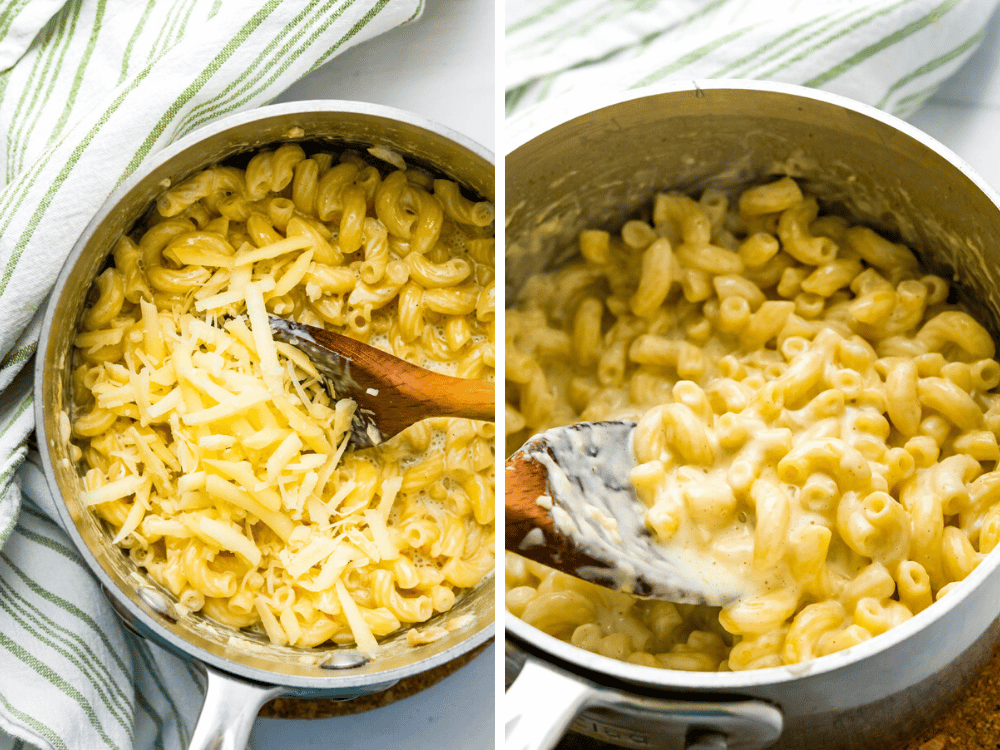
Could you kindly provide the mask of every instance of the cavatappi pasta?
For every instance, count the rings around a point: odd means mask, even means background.
[[[339,331],[428,368],[465,378],[492,379],[494,364],[494,252],[492,204],[467,199],[456,184],[415,169],[380,169],[356,151],[306,153],[299,144],[289,143],[255,153],[245,169],[216,165],[163,192],[149,220],[113,248],[112,262],[96,279],[74,345],[72,445],[84,476],[83,502],[111,527],[115,542],[186,608],[233,627],[261,629],[276,644],[306,647],[332,642],[374,652],[378,638],[452,608],[460,591],[476,585],[494,565],[494,425],[461,419],[424,420],[374,449],[353,450],[346,445],[354,401],[331,396],[307,356],[270,336],[268,313]],[[411,629],[413,644],[429,640]]]
[[[665,544],[699,545],[723,564],[747,570],[754,584],[748,595],[720,609],[643,600],[571,578],[509,553],[506,559],[506,607],[517,617],[581,648],[641,665],[686,670],[740,670],[796,663],[835,652],[877,636],[929,606],[965,577],[1000,541],[1000,394],[1000,368],[989,332],[950,300],[948,281],[922,271],[910,249],[836,216],[819,216],[817,203],[787,177],[746,190],[732,207],[724,194],[708,190],[698,200],[675,193],[658,194],[647,216],[625,223],[618,235],[586,230],[578,237],[582,260],[529,280],[506,320],[506,429],[509,453],[534,432],[577,421],[636,418],[634,485],[646,508],[645,525]]]

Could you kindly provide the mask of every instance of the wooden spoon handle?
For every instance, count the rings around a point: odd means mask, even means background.
[[[495,414],[495,385],[493,381],[483,381],[454,377],[437,373],[384,353],[363,345],[353,339],[325,330],[323,338],[317,335],[317,340],[337,349],[352,360],[352,372],[355,378],[366,390],[352,394],[360,405],[373,411],[380,429],[385,436],[389,437],[420,420],[431,417],[458,417],[493,421]],[[384,362],[391,357],[393,367],[389,378]],[[368,392],[369,381],[374,387]]]
[[[458,417],[493,421],[495,414],[495,382],[454,377],[430,371],[349,337],[335,332],[290,321],[280,320],[280,329],[291,332],[296,338],[295,344],[310,346],[309,355],[318,368],[331,378],[338,395],[353,398],[362,410],[372,415],[382,437],[389,438],[416,422],[429,417]],[[277,323],[272,318],[272,329]]]
[[[562,534],[556,529],[550,510],[537,502],[540,497],[548,494],[548,474],[546,466],[518,452],[505,462],[505,548],[544,565],[572,575],[585,568],[590,571],[584,578],[592,579],[594,570],[608,567],[608,563],[596,559],[578,549],[573,539]],[[537,529],[541,531],[541,536],[528,534]]]
[[[519,551],[524,539],[533,529],[538,528],[548,537],[554,533],[553,520],[548,510],[538,504],[538,498],[547,493],[547,482],[548,472],[543,464],[517,453],[505,462],[505,548],[514,551]]]
[[[495,385],[493,381],[472,380],[448,376],[417,368],[419,371],[404,383],[398,385],[399,392],[405,392],[414,404],[413,409],[423,414],[419,418],[435,416],[448,416],[493,421],[495,416]]]

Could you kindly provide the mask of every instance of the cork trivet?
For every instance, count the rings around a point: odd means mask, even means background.
[[[901,750],[996,750],[1000,745],[1000,648],[993,655],[978,678],[969,685],[952,707],[944,711],[934,724],[916,737]]]
[[[265,718],[296,719],[321,719],[362,713],[389,705],[418,693],[432,686],[454,673],[484,651],[492,641],[488,641],[462,656],[447,663],[422,673],[401,680],[396,684],[382,692],[345,701],[322,698],[279,697],[265,704],[258,715]]]

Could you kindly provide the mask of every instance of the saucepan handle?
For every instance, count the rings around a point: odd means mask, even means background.
[[[261,707],[268,701],[287,692],[289,688],[256,683],[236,678],[204,665],[207,676],[207,688],[204,702],[188,750],[246,750],[253,724]]]
[[[508,643],[508,662],[514,650],[514,661],[523,664],[505,695],[505,750],[551,750],[571,726],[574,731],[627,748],[659,747],[674,750],[759,750],[773,744],[781,734],[783,723],[781,710],[765,701],[751,698],[728,699],[707,695],[705,700],[687,700],[665,699],[600,685],[521,651]]]
[[[508,689],[504,699],[505,721],[505,750],[548,750],[555,746],[579,711],[589,703],[591,698],[591,689],[586,683],[546,667],[536,660],[527,658],[516,680]]]
[[[192,663],[201,667],[206,672],[207,684],[205,699],[188,750],[245,750],[254,721],[261,707],[269,700],[289,692],[289,688],[240,679],[192,659]],[[170,647],[151,634],[147,627],[127,609],[109,589],[101,586],[103,593],[125,627],[139,637],[169,649]],[[168,606],[164,601],[143,597],[140,590],[140,598],[155,611],[162,615]],[[180,657],[191,659],[187,654],[170,649]]]

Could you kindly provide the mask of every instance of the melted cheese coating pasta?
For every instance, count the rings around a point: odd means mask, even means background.
[[[209,167],[162,194],[144,226],[115,245],[112,263],[96,280],[75,341],[72,434],[85,485],[83,502],[112,528],[115,542],[185,607],[233,627],[259,629],[274,643],[302,647],[352,643],[372,654],[379,638],[451,608],[462,591],[477,584],[494,567],[494,425],[462,419],[425,419],[376,448],[353,450],[346,443],[355,402],[331,395],[306,355],[271,338],[268,313],[339,331],[430,369],[477,380],[494,377],[493,205],[467,199],[457,185],[413,169],[384,172],[354,152],[307,154],[297,143],[256,152],[245,169]]]
[[[1000,540],[1000,394],[1000,370],[993,341],[983,326],[949,300],[949,282],[923,272],[910,249],[836,216],[818,216],[818,206],[790,177],[746,190],[733,207],[722,193],[708,191],[699,200],[673,193],[658,195],[648,215],[625,224],[618,235],[586,230],[579,239],[583,260],[529,281],[506,321],[507,453],[534,432],[577,421],[636,418],[634,486],[646,507],[645,524],[664,546],[698,547],[747,579],[747,595],[720,609],[642,600],[568,577],[508,553],[506,608],[536,627],[588,650],[647,666],[693,670],[740,670],[796,663],[838,651],[872,638],[920,612],[962,580]]]

